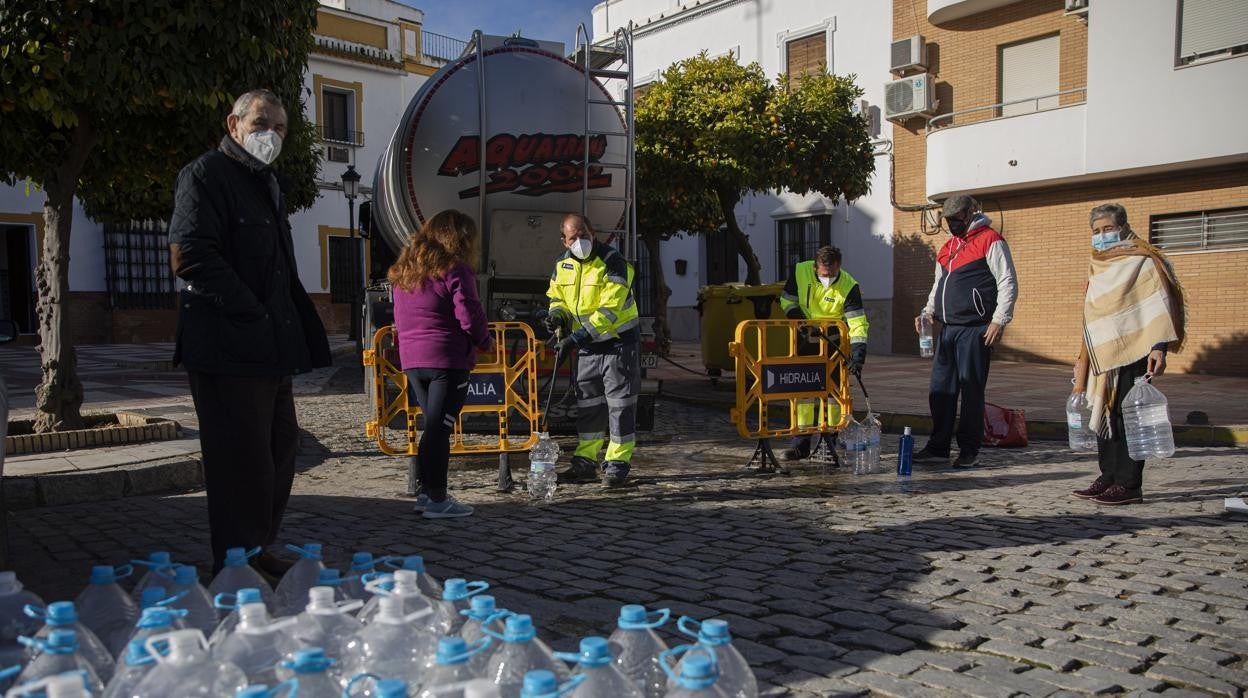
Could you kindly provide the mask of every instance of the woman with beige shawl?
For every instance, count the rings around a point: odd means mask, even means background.
[[[1135,235],[1128,224],[1126,210],[1118,204],[1106,204],[1093,208],[1090,215],[1093,248],[1083,309],[1083,340],[1074,371],[1074,393],[1084,393],[1092,407],[1091,428],[1097,435],[1100,476],[1087,488],[1071,493],[1104,505],[1121,505],[1142,502],[1142,477],[1144,462],[1129,457],[1122,412],[1123,399],[1139,376],[1159,376],[1165,371],[1167,350],[1177,351],[1184,341],[1184,296],[1169,262],[1161,251]]]

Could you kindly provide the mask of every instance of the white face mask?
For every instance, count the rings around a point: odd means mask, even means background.
[[[818,279],[825,289],[830,287],[833,282],[833,278],[826,276],[819,276]]]
[[[248,153],[266,165],[271,164],[279,154],[282,146],[282,137],[273,130],[265,130],[248,134],[244,139],[243,146]]]
[[[588,239],[579,238],[570,245],[569,249],[572,255],[578,259],[583,260],[588,258],[592,250],[592,241]]]

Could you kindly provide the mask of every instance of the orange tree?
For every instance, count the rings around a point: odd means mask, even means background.
[[[706,53],[672,64],[636,103],[636,152],[639,231],[653,253],[659,240],[675,235],[708,233],[724,228],[735,239],[747,269],[746,284],[760,284],[760,261],[736,220],[734,208],[746,193],[783,189],[803,194],[815,191],[828,197],[854,199],[867,193],[874,164],[865,118],[853,113],[852,107],[862,93],[852,78],[821,73],[805,76],[794,86],[784,76],[770,83],[757,63],[741,66],[733,55],[710,59]]]
[[[45,191],[45,236],[36,275],[42,380],[36,391],[37,431],[75,428],[81,424],[82,387],[78,377],[67,315],[69,256],[73,200],[77,198],[93,220],[106,222],[167,218],[172,209],[172,191],[178,169],[219,142],[234,97],[252,88],[265,86],[278,94],[288,106],[289,130],[278,165],[295,186],[289,197],[292,210],[310,205],[316,196],[315,179],[318,163],[312,126],[305,120],[301,101],[302,75],[313,40],[317,0],[271,0],[231,4],[224,17],[220,3],[189,3],[177,0],[0,0],[0,175],[11,185],[22,179]]]

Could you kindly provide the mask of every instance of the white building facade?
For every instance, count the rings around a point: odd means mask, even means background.
[[[822,62],[834,74],[856,76],[871,113],[878,115],[889,70],[889,43],[891,36],[891,3],[857,3],[840,0],[788,0],[768,4],[745,0],[606,0],[593,8],[593,36],[598,40],[609,38],[618,27],[633,24],[635,86],[641,90],[671,64],[706,50],[711,57],[732,53],[743,64],[758,62],[768,77],[797,72]],[[859,281],[871,325],[870,346],[873,351],[887,351],[891,341],[893,273],[888,157],[878,156],[869,194],[852,202],[831,200],[816,194],[801,196],[789,192],[749,195],[736,208],[738,223],[761,261],[763,283],[785,280],[795,262],[811,258],[820,244],[833,244],[842,250],[845,268]],[[698,289],[709,284],[744,280],[745,264],[732,256],[736,249],[717,237],[688,236],[665,241],[662,252],[665,279],[672,291],[667,313],[675,339],[697,339],[700,327],[697,303]],[[885,122],[873,129],[884,153],[892,127]]]

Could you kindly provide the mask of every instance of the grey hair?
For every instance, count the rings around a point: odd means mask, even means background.
[[[1126,209],[1122,205],[1115,203],[1108,203],[1094,207],[1089,214],[1089,223],[1090,227],[1098,218],[1110,218],[1114,224],[1122,230],[1130,230]]]
[[[285,110],[284,106],[280,98],[270,90],[261,88],[248,91],[237,98],[234,103],[233,108],[231,113],[240,119],[246,116],[252,104],[257,100],[262,100],[267,103]]]

